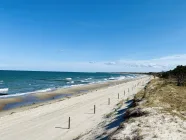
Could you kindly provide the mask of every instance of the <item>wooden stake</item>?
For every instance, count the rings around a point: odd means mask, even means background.
[[[94,104],[94,115],[96,112],[96,106]]]
[[[69,116],[68,127],[69,130],[70,128],[70,121],[71,121]]]
[[[119,92],[118,94],[118,100],[119,98]]]
[[[108,98],[108,105],[110,105],[110,98]]]

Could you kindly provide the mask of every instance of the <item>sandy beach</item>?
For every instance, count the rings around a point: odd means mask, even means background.
[[[0,97],[0,111],[9,110],[11,111],[13,109],[26,109],[39,106],[45,104],[52,103],[60,100],[60,101],[73,96],[78,96],[85,93],[90,92],[91,92],[104,88],[120,84],[125,83],[134,79],[125,79],[123,80],[113,80],[105,82],[90,84],[81,85],[77,86],[73,86],[69,88],[59,88],[53,91],[45,92],[40,92],[23,95],[14,96],[6,97],[7,96]],[[1,116],[2,112],[0,115]]]
[[[118,102],[125,100],[130,97],[134,95],[142,89],[151,78],[147,76],[140,79],[136,79],[123,83],[112,84],[112,86],[103,87],[99,89],[95,90],[89,91],[85,94],[70,97],[64,100],[60,101],[60,100],[52,103],[26,109],[18,109],[15,111],[11,109],[12,113],[7,114],[3,115],[0,114],[0,139],[5,140],[10,140],[14,139],[19,140],[72,140],[95,129],[103,120],[104,116],[112,111]],[[71,118],[70,129],[68,129],[68,121],[69,117]],[[110,105],[108,105],[108,100],[110,97]],[[94,115],[94,104],[96,108]],[[41,98],[41,94],[36,95]]]

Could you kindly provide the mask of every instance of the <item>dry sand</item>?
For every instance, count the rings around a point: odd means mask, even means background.
[[[19,140],[72,140],[76,138],[82,134],[89,132],[97,127],[99,123],[103,122],[104,115],[110,113],[119,101],[127,98],[134,95],[142,89],[146,83],[150,80],[148,76],[140,79],[117,85],[100,89],[96,91],[89,92],[80,96],[73,97],[65,100],[37,107],[38,108],[31,108],[27,110],[18,111],[18,112],[7,115],[2,116],[0,119],[0,140],[10,140],[14,139]],[[71,127],[72,128],[68,129],[68,118],[71,117]],[[144,84],[141,84],[133,90],[131,88],[140,82],[144,82]],[[94,115],[93,110],[95,104],[96,106],[96,112]],[[108,97],[111,101],[112,104],[108,105]],[[128,94],[128,87],[131,90]],[[120,99],[118,99],[118,92],[120,96]],[[124,97],[124,89],[126,93]]]
[[[147,109],[143,109],[143,111],[147,111],[149,113],[148,116],[134,118],[126,122],[124,122],[124,129],[120,129],[116,134],[111,137],[111,140],[114,140],[129,139],[131,140],[135,138],[146,140],[150,140],[154,139],[159,140],[186,140],[186,121],[183,120],[176,116],[173,116],[170,114],[161,113],[161,108],[145,108]]]

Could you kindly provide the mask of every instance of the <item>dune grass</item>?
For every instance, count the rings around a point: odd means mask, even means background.
[[[144,106],[147,107],[160,107],[162,108],[162,112],[167,112],[173,114],[171,115],[176,115],[184,119],[186,119],[186,87],[182,86],[182,87],[176,85],[176,84],[174,81],[161,79],[153,79],[147,86],[146,90],[147,91],[143,90],[137,94],[136,93],[135,99],[141,100],[144,96],[144,94],[146,94],[145,101],[146,99],[146,103],[142,105]]]

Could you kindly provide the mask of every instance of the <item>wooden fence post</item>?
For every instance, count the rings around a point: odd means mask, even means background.
[[[94,104],[94,115],[96,112],[96,106]]]
[[[71,120],[69,116],[68,125],[68,129],[70,129],[70,122]]]

